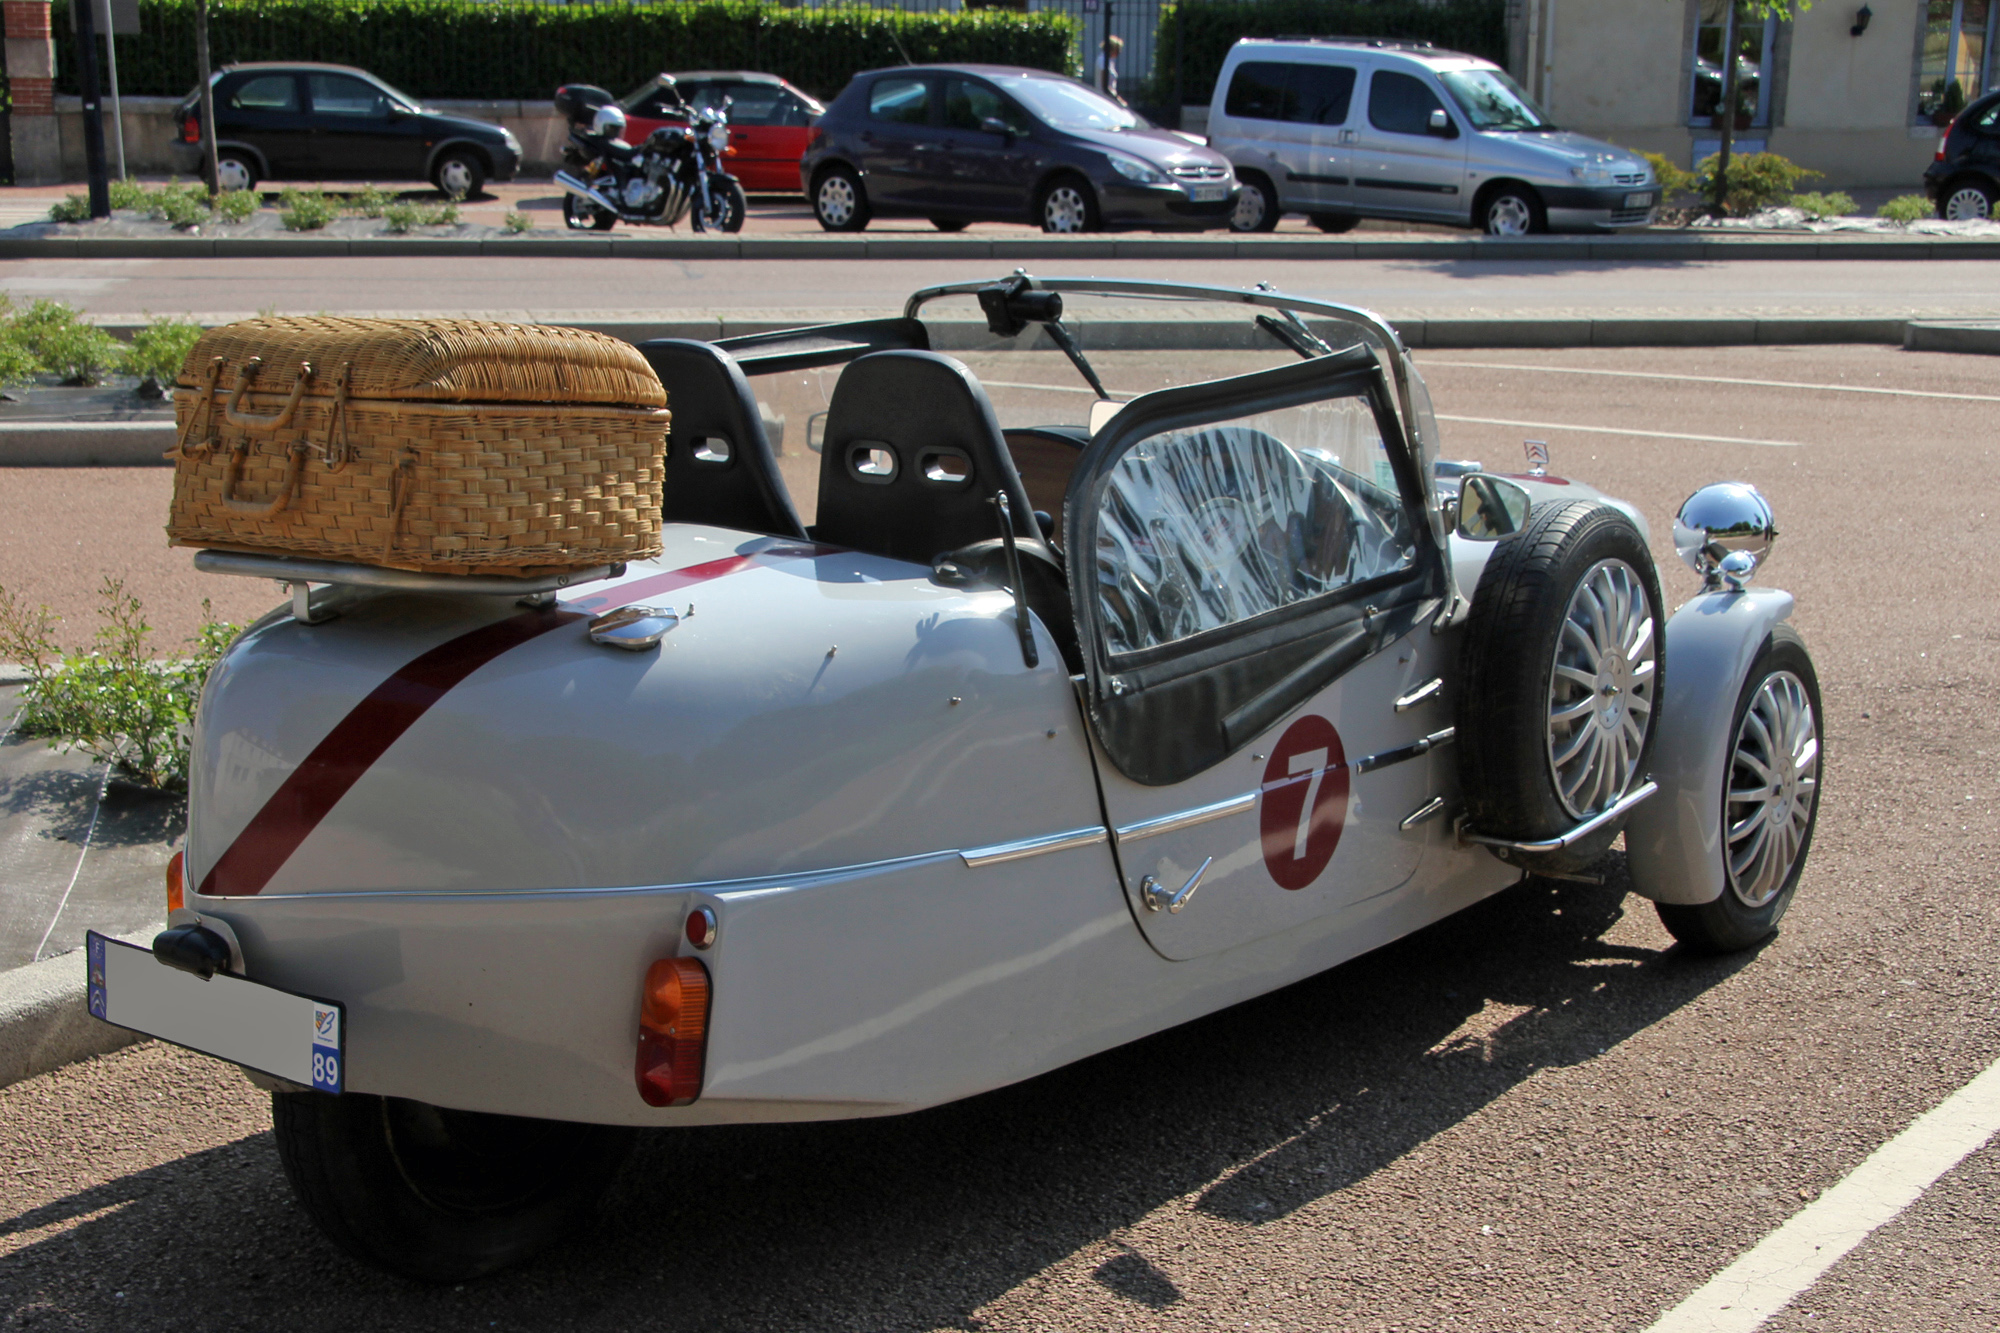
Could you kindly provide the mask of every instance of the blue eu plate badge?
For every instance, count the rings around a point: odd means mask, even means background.
[[[313,1025],[311,1060],[312,1086],[319,1091],[338,1093],[342,1091],[341,1011],[337,1006],[314,1004],[313,1009]]]

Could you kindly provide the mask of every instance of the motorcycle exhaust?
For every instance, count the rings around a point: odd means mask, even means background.
[[[559,170],[553,175],[554,182],[570,193],[583,197],[611,214],[622,218],[625,212],[619,205],[566,171]]]

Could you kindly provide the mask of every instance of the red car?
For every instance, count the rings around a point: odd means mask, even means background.
[[[799,162],[804,153],[811,125],[824,111],[822,104],[776,75],[743,71],[701,71],[660,76],[618,102],[628,117],[627,141],[637,144],[662,124],[683,119],[672,112],[677,99],[666,83],[670,78],[681,99],[694,106],[719,105],[726,96],[729,100],[730,145],[723,164],[747,192],[797,193],[800,188]]]

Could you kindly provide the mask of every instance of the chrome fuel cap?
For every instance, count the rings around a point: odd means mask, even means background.
[[[666,632],[679,623],[680,614],[669,608],[633,605],[601,613],[589,622],[588,633],[593,643],[636,652],[657,648]]]

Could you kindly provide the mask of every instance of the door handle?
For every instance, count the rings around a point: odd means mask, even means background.
[[[1357,132],[1353,129],[1341,129],[1339,142],[1345,144],[1351,144],[1357,141]]]
[[[1171,893],[1154,876],[1148,875],[1143,879],[1140,891],[1144,904],[1149,911],[1158,912],[1164,908],[1171,914],[1179,914],[1196,891],[1206,871],[1215,860],[1212,856],[1207,858],[1182,887],[1177,892]]]

